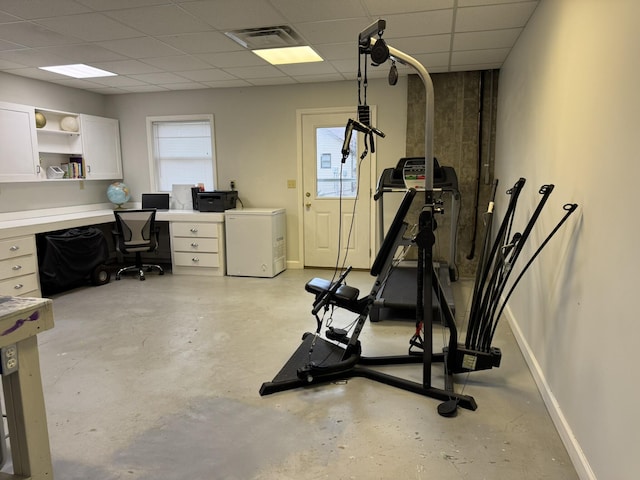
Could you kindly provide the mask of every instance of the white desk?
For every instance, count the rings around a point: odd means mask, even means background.
[[[37,267],[37,253],[35,249],[35,234],[78,227],[114,222],[113,209],[102,204],[76,207],[51,209],[0,214],[0,295],[25,296],[41,297]],[[157,211],[156,220],[169,222],[171,242],[172,274],[215,275],[225,275],[224,213],[187,210]]]

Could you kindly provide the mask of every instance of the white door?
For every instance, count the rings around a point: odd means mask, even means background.
[[[369,154],[361,161],[360,156],[364,148],[362,135],[354,131],[350,147],[351,153],[342,164],[342,149],[345,136],[345,128],[349,118],[355,118],[355,108],[338,110],[301,113],[301,141],[302,147],[304,266],[319,267],[351,266],[355,268],[369,269],[371,262],[371,173],[373,158]]]

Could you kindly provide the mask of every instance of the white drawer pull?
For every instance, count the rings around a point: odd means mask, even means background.
[[[24,285],[22,284],[16,284],[14,287],[14,289],[18,290],[24,287]]]
[[[196,248],[200,245],[199,244],[195,242],[193,242],[192,244],[191,242],[191,247]]]
[[[193,233],[198,233],[198,228],[194,227],[193,227],[189,230]]]
[[[8,249],[11,251],[18,251],[20,247],[17,245],[13,245]]]
[[[20,265],[14,265],[12,268],[12,270],[17,271],[21,269],[23,267]]]
[[[198,262],[201,260],[197,257],[193,257],[192,260],[194,262]]]

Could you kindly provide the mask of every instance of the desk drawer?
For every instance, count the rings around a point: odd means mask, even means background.
[[[195,238],[173,237],[173,251],[192,252],[201,252],[214,253],[218,252],[218,238]]]
[[[25,236],[0,241],[0,260],[33,254],[35,254],[36,249],[35,246],[35,240],[34,236]]]
[[[36,255],[28,255],[25,256],[2,260],[0,260],[0,280],[2,280],[31,273],[35,273],[37,269]]]
[[[210,267],[219,267],[219,257],[217,253],[185,252],[174,252],[173,256],[174,264],[178,266],[187,266]]]
[[[176,222],[172,222],[172,237],[201,237],[218,238],[218,224],[214,223],[198,223]]]
[[[0,295],[19,296],[38,289],[38,280],[36,272],[31,274],[0,281]]]

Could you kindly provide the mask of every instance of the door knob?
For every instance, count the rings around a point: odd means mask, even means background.
[[[304,205],[308,208],[312,207],[311,206],[311,203],[309,202],[308,202]]]

